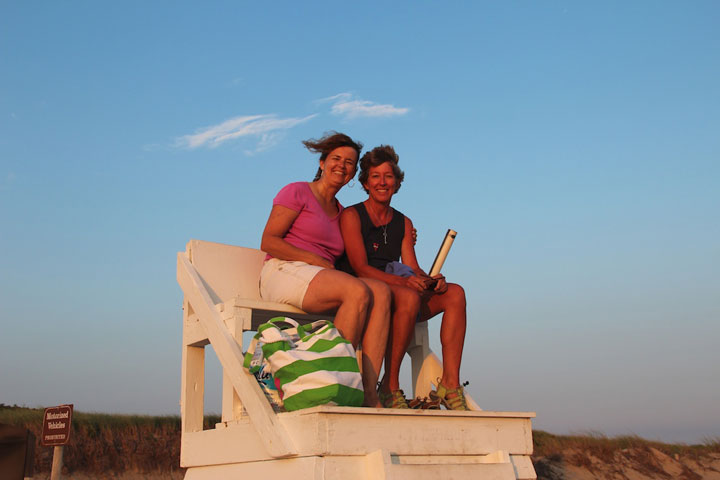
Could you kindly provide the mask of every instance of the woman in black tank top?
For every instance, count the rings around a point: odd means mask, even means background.
[[[444,311],[441,329],[441,338],[443,362],[443,374],[436,391],[430,394],[450,409],[467,410],[463,389],[458,380],[466,327],[465,294],[461,286],[446,282],[441,274],[431,279],[419,266],[415,255],[411,220],[390,206],[393,195],[399,190],[404,174],[398,165],[399,158],[391,146],[380,146],[365,154],[360,161],[361,170],[359,180],[370,197],[365,201],[345,209],[339,220],[347,254],[336,267],[362,277],[379,279],[388,284],[392,292],[392,322],[385,359],[385,373],[378,392],[384,407],[409,408],[398,380],[401,363],[412,337],[416,321],[424,321]],[[398,270],[403,271],[405,276],[398,275]],[[402,265],[397,263],[402,258]]]

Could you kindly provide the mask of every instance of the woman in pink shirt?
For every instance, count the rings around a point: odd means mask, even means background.
[[[310,151],[320,153],[319,168],[314,181],[292,183],[284,187],[275,198],[262,238],[261,247],[268,255],[260,277],[260,294],[266,300],[290,304],[311,313],[335,312],[335,324],[342,335],[356,347],[362,343],[362,367],[366,406],[381,407],[375,390],[388,336],[390,312],[390,290],[384,282],[366,278],[357,278],[334,269],[335,262],[345,249],[339,226],[339,220],[343,207],[336,198],[337,192],[355,176],[362,145],[344,134],[332,132],[322,138],[303,142]]]

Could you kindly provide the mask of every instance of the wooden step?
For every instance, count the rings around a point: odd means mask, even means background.
[[[489,480],[514,480],[518,478],[534,479],[535,475],[527,477],[518,474],[506,452],[499,452],[485,456],[415,456],[391,455],[385,451],[380,450],[365,456],[342,456],[322,457],[318,456],[202,467],[189,468],[184,480],[212,480],[216,479],[243,480],[250,478],[266,478],[269,472],[273,472],[273,478],[297,480],[468,480],[472,479]]]
[[[486,455],[500,450],[512,455],[531,455],[533,446],[530,420],[535,414],[528,412],[505,412],[475,411],[469,412],[404,410],[322,406],[299,411],[279,414],[278,418],[288,433],[300,456],[323,456],[364,455],[380,449],[399,455]],[[220,425],[216,429],[183,434],[181,447],[181,466],[186,467],[264,460],[270,457],[250,420],[246,418]]]

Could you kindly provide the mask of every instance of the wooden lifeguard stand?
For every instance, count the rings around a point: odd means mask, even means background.
[[[469,398],[472,411],[408,410],[322,406],[293,412],[275,413],[252,375],[243,369],[242,332],[254,329],[269,318],[286,315],[300,320],[320,318],[288,305],[266,302],[260,299],[258,281],[265,254],[258,250],[191,239],[185,252],[178,253],[177,279],[184,293],[181,411],[182,423],[181,466],[187,468],[185,480],[269,478],[300,480],[360,480],[535,479],[536,475],[530,459],[533,447],[531,421],[535,414],[531,412],[484,412]],[[203,430],[204,350],[208,344],[213,347],[223,369],[222,420],[214,429]],[[441,364],[429,348],[427,326],[425,322],[416,326],[415,339],[409,350],[412,361],[414,395],[425,396],[442,372]]]

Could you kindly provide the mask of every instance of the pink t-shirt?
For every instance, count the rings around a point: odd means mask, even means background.
[[[334,264],[344,251],[344,245],[339,226],[339,218],[343,208],[338,200],[337,205],[340,212],[335,217],[331,218],[326,214],[315,197],[307,182],[295,182],[284,187],[276,196],[273,201],[273,206],[280,205],[300,213],[294,221],[283,239],[295,247],[317,254]],[[266,259],[272,258],[269,254]]]

